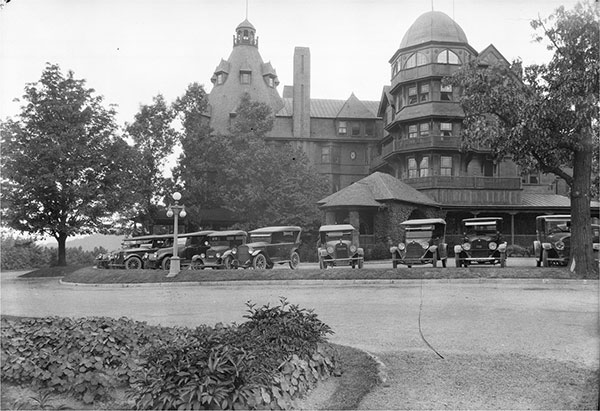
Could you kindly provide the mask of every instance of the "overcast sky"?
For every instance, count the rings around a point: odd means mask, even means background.
[[[246,0],[12,0],[0,9],[0,119],[18,114],[20,105],[11,100],[22,96],[25,83],[39,81],[46,62],[57,63],[63,71],[72,70],[109,103],[118,104],[118,123],[131,122],[140,105],[151,103],[152,97],[161,92],[169,102],[182,94],[189,83],[198,82],[211,91],[210,77],[222,58],[227,59],[231,53],[234,30],[246,17]],[[258,0],[248,0],[248,19],[255,26],[259,40],[259,50],[264,61],[270,61],[278,74],[280,82],[278,89],[281,95],[284,85],[292,85],[292,67],[294,46],[309,47],[311,52],[311,94],[313,98],[347,99],[353,91],[360,100],[379,100],[383,86],[390,83],[389,60],[396,51],[404,34],[417,17],[432,9],[447,13],[463,28],[471,46],[479,52],[492,43],[510,61],[520,57],[526,64],[547,62],[551,56],[544,45],[532,41],[534,32],[529,23],[536,16],[548,17],[560,4],[572,9],[575,0]]]

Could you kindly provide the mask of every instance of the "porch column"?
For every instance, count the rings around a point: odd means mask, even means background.
[[[357,229],[353,233],[353,242],[358,243],[359,239],[359,233],[360,225],[359,212],[356,210],[353,210],[349,211],[349,223]]]
[[[511,245],[514,245],[515,243],[515,215],[518,213],[514,212],[509,212],[509,214],[511,217]]]

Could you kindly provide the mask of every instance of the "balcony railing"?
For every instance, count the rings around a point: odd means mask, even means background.
[[[520,177],[491,177],[469,176],[430,176],[406,179],[403,179],[404,182],[417,189],[470,189],[508,190],[519,190],[521,187],[521,181]]]

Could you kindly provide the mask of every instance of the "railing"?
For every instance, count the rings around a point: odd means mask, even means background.
[[[460,189],[490,189],[517,190],[521,188],[521,181],[520,177],[491,177],[469,176],[429,176],[407,179],[403,179],[404,182],[417,189],[449,188]]]

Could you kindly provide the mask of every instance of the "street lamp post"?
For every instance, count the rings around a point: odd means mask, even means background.
[[[181,194],[179,192],[175,192],[172,196],[174,203],[173,205],[169,205],[167,213],[168,217],[174,217],[173,244],[173,256],[171,257],[170,270],[167,277],[173,277],[177,275],[180,271],[180,259],[178,255],[178,217],[184,218],[186,215],[185,206],[181,205],[178,203],[181,198]]]

